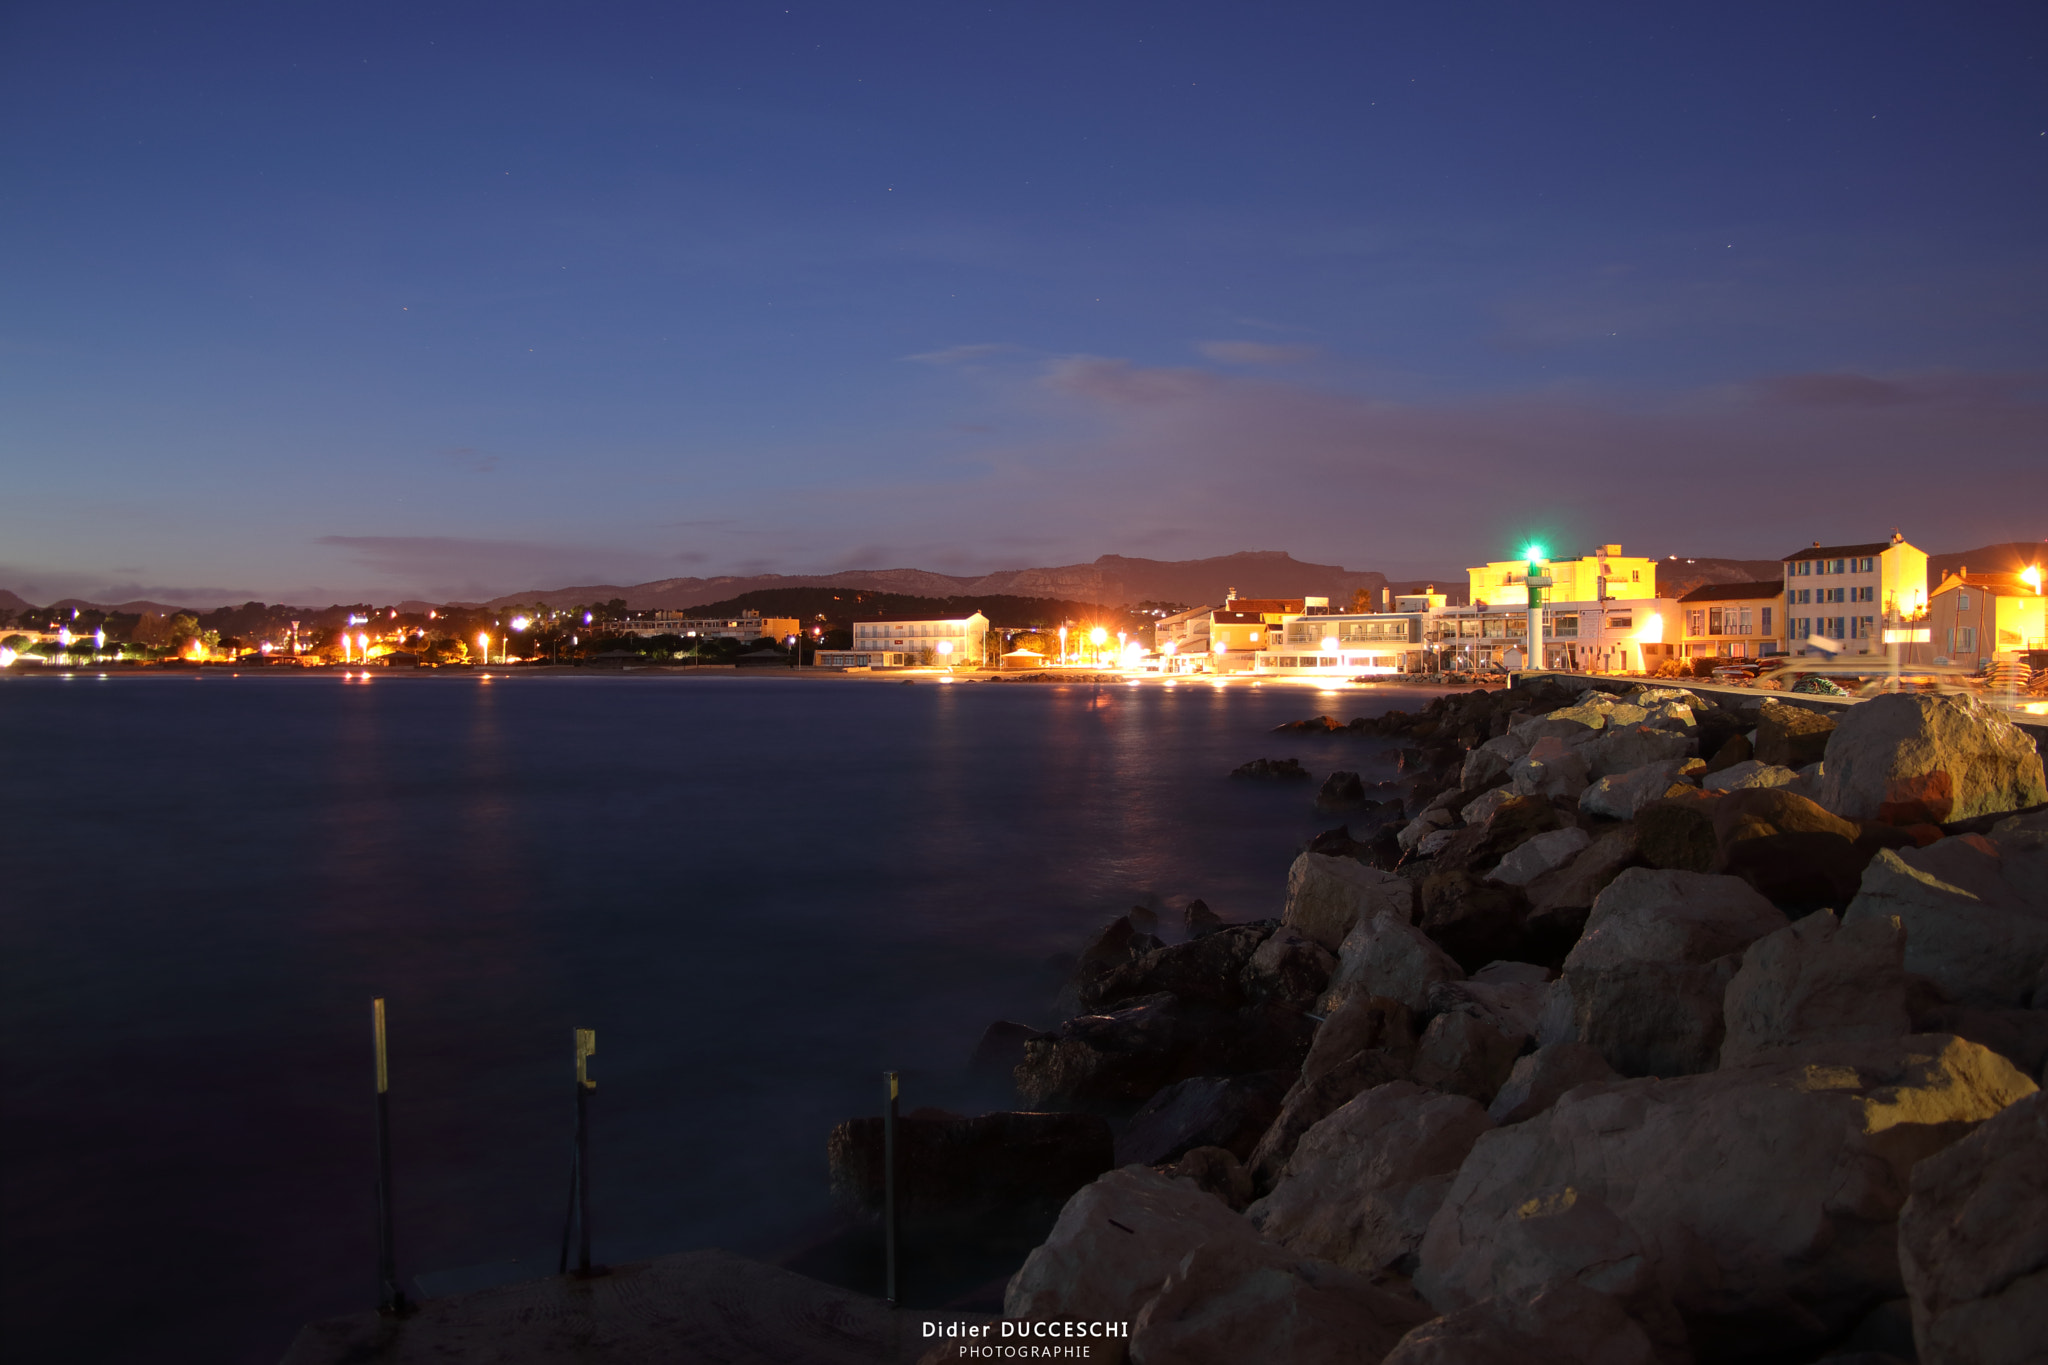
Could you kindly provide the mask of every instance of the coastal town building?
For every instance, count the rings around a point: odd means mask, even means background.
[[[1656,597],[1656,560],[1622,556],[1620,544],[1604,544],[1591,554],[1565,560],[1538,558],[1534,563],[1553,581],[1545,591],[1548,600],[1563,603],[1597,602],[1609,599],[1643,599]],[[1468,569],[1471,603],[1480,608],[1522,607],[1526,612],[1529,560],[1496,561]]]
[[[1783,588],[1776,580],[1701,585],[1677,600],[1682,626],[1682,657],[1758,658],[1782,652]]]
[[[1193,607],[1159,617],[1152,626],[1154,650],[1163,657],[1195,663],[1209,653],[1211,643],[1210,630],[1212,614],[1217,608],[1212,604]]]
[[[1676,602],[1652,598],[1549,602],[1542,610],[1544,658],[1538,666],[1528,662],[1526,585],[1519,606],[1447,606],[1443,595],[1431,592],[1393,597],[1397,611],[1303,615],[1288,618],[1256,661],[1260,671],[1351,676],[1380,673],[1514,669],[1533,666],[1584,672],[1641,672],[1677,655],[1678,644],[1665,638],[1679,610]]]
[[[1973,572],[1965,565],[1946,575],[1930,596],[1926,624],[1936,660],[1978,669],[1991,665],[1999,656],[2048,649],[2048,599],[2042,595],[2042,569],[2037,565],[2024,572]]]
[[[1209,646],[1206,667],[1211,672],[1244,672],[1256,669],[1261,653],[1280,640],[1286,621],[1304,615],[1325,615],[1329,610],[1327,597],[1277,598],[1254,598],[1238,596],[1235,589],[1228,590],[1223,605],[1211,610],[1208,630]]]
[[[713,618],[691,616],[682,611],[658,610],[619,622],[609,628],[621,633],[645,638],[663,635],[673,635],[685,638],[722,638],[749,642],[764,638],[780,641],[800,632],[802,624],[797,618],[765,617],[756,611],[744,611],[735,617]]]
[[[894,652],[908,656],[911,663],[980,666],[987,662],[989,623],[986,616],[978,611],[961,618],[877,618],[853,622],[852,652],[874,654]]]
[[[1910,545],[1895,530],[1889,542],[1831,546],[1813,545],[1782,558],[1786,651],[1796,656],[1815,654],[1875,654],[1884,652],[1883,633],[1889,623],[1915,619],[1927,606],[1927,554]]]

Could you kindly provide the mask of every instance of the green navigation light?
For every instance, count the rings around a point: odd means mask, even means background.
[[[1544,559],[1544,547],[1538,544],[1532,544],[1527,547],[1526,555],[1527,561],[1534,562]]]

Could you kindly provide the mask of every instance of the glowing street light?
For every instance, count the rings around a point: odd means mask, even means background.
[[[2020,579],[2034,590],[2037,596],[2043,593],[2043,580],[2040,565],[2030,565],[2019,574]]]
[[[486,632],[480,632],[477,639],[483,655],[483,662],[488,665],[490,656],[490,635]]]
[[[531,624],[530,618],[520,615],[513,618],[510,624],[512,629],[517,632],[524,632]]]
[[[1058,628],[1058,635],[1060,643],[1060,661],[1063,665],[1067,657],[1068,627],[1063,625]]]
[[[1340,651],[1340,641],[1333,635],[1323,637],[1321,647],[1324,653],[1337,655],[1337,663],[1341,668],[1342,658]]]
[[[936,650],[940,657],[941,665],[950,669],[950,656],[953,647],[952,640],[939,640],[936,645]]]

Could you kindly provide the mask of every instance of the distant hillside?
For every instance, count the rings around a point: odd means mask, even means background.
[[[1928,569],[1929,589],[1933,589],[1948,574],[1966,566],[1974,572],[2016,572],[2031,565],[2048,566],[2048,542],[2009,542],[1984,546],[1970,550],[1929,556]]]
[[[1148,600],[1198,603],[1219,602],[1231,587],[1246,596],[1324,596],[1347,602],[1358,587],[1376,591],[1388,582],[1383,574],[1297,561],[1283,551],[1257,551],[1190,561],[1160,561],[1109,555],[1087,564],[1009,570],[970,578],[914,569],[855,570],[825,575],[770,575],[667,579],[635,585],[591,585],[509,594],[484,604],[494,608],[525,604],[570,605],[622,598],[632,610],[694,607],[768,589],[805,588],[884,592],[939,599],[995,595],[1120,606]]]
[[[1660,597],[1676,598],[1706,584],[1773,581],[1782,581],[1783,565],[1781,560],[1749,560],[1671,556],[1657,561],[1657,592]]]
[[[794,617],[807,622],[821,616],[834,628],[848,629],[854,620],[893,616],[954,617],[982,611],[994,627],[1007,629],[1075,623],[1100,624],[1114,631],[1137,623],[1136,618],[1117,608],[1070,600],[986,594],[939,598],[893,593],[811,587],[787,587],[751,591],[719,602],[700,604],[689,609],[705,616],[734,616],[749,610],[768,616]]]

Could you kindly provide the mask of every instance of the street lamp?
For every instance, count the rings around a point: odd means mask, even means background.
[[[1539,562],[1544,559],[1545,551],[1543,545],[1532,543],[1526,548],[1527,570],[1525,577],[1527,592],[1527,632],[1526,637],[1528,652],[1526,667],[1539,670],[1545,667],[1541,612],[1542,608],[1542,590],[1552,585],[1553,577],[1538,572]]]
[[[486,667],[489,663],[490,643],[490,635],[486,632],[480,632],[477,637],[477,641],[482,651],[483,661]]]
[[[936,650],[940,657],[941,666],[947,668],[950,672],[950,656],[953,646],[951,640],[939,640],[936,645]]]
[[[1060,645],[1060,663],[1065,664],[1067,655],[1068,628],[1063,625],[1058,628],[1058,634]]]
[[[1340,651],[1340,643],[1336,636],[1330,635],[1323,638],[1321,642],[1321,647],[1325,654],[1337,655],[1337,665],[1341,668],[1343,660]]]
[[[1095,648],[1096,657],[1095,662],[1099,664],[1101,648],[1107,639],[1107,631],[1099,626],[1092,629],[1089,634],[1090,641]]]

